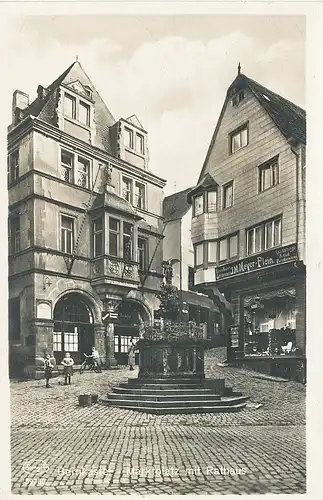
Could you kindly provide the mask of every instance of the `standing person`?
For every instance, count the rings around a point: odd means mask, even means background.
[[[48,354],[45,359],[44,362],[44,373],[46,382],[46,386],[44,387],[48,388],[50,387],[49,383],[49,379],[52,377],[52,373],[54,366],[51,362],[51,356]]]
[[[133,370],[134,368],[135,362],[135,358],[136,344],[133,339],[131,336],[130,343],[128,350],[128,363],[130,370]]]
[[[67,352],[65,355],[65,358],[63,359],[61,364],[64,366],[64,373],[65,381],[64,385],[67,385],[67,379],[70,386],[71,382],[71,377],[73,374],[73,368],[74,362],[70,355],[71,354]]]
[[[92,357],[95,368],[97,368],[100,372],[101,368],[101,362],[99,353],[95,347],[93,347],[92,352]]]

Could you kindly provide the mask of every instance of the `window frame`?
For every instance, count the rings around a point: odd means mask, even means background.
[[[137,132],[136,133],[136,137],[135,150],[138,154],[143,155],[144,155],[145,141],[145,139],[143,135]],[[138,150],[137,144],[138,146],[137,140],[139,139],[140,141],[140,146]]]
[[[199,193],[201,194],[196,194],[193,198],[193,217],[198,217],[198,216],[203,214],[204,212],[204,193]],[[198,212],[197,214],[196,207],[196,203],[198,199],[201,199],[201,212]]]
[[[134,250],[134,225],[131,223],[127,221],[122,221],[122,242],[123,246],[122,251],[122,256],[123,260],[132,262],[134,259],[134,254],[133,256]],[[126,255],[125,250],[126,245],[125,241],[125,237],[127,238],[130,243],[130,251],[129,255]],[[128,225],[130,229],[130,231],[129,232],[125,232],[125,226]]]
[[[137,240],[137,254],[138,270],[142,272],[146,271],[148,267],[149,262],[148,249],[148,244],[149,240],[146,238],[140,235],[138,235]],[[143,261],[144,265],[141,268],[140,263],[142,259]],[[142,248],[139,244],[140,239],[143,243],[143,244]],[[141,260],[140,255],[144,255],[143,256]]]
[[[20,168],[19,163],[20,165],[20,161],[19,146],[12,151],[8,154],[8,158],[9,168],[8,167],[9,175],[9,182],[12,183],[18,180],[20,176]],[[13,158],[15,158],[16,156],[16,161],[17,162],[13,163]]]
[[[75,164],[74,171],[75,185],[82,188],[86,189],[90,189],[90,178],[91,164],[90,160],[86,158],[81,155],[77,154],[77,156],[76,163],[74,158],[74,166]],[[85,179],[85,185],[83,185],[79,183],[79,179],[81,178],[80,173],[82,174]],[[87,167],[87,171],[83,171],[79,168],[78,164],[82,164]]]
[[[246,254],[247,256],[251,255],[255,255],[264,252],[268,251],[274,248],[279,248],[282,244],[282,215],[275,217],[262,222],[251,227],[246,229]],[[267,225],[272,224],[272,241],[274,244],[275,238],[275,222],[279,222],[279,243],[268,246],[267,241],[267,233],[266,229]],[[257,229],[261,229],[262,237],[262,243],[260,251],[256,251],[256,240],[255,235]],[[253,237],[252,252],[249,252],[249,235],[252,230]]]
[[[82,153],[80,153],[77,151],[72,151],[64,147],[60,147],[59,149],[60,157],[59,155],[60,167],[60,180],[81,189],[91,190],[92,174],[92,170],[93,160]],[[79,168],[79,164],[86,164],[88,168],[86,174],[85,172],[86,184],[85,186],[79,183],[80,174],[83,171]],[[67,171],[69,171],[69,181],[62,177],[62,171],[63,167]],[[68,164],[62,161],[62,156],[65,155],[71,158],[71,166]]]
[[[60,213],[60,242],[59,247],[61,252],[69,255],[73,254],[74,247],[75,241],[75,217],[67,214]],[[70,234],[71,236],[71,240],[70,244],[71,248],[71,251],[66,250],[67,246],[67,240],[65,235],[65,241],[64,250],[63,247],[63,229],[65,234]],[[69,229],[63,227],[63,219],[69,219],[71,222],[71,230],[67,230]]]
[[[249,122],[247,122],[240,126],[229,134],[229,151],[230,155],[233,154],[238,151],[249,145]],[[233,139],[238,135],[242,136],[241,135],[243,131],[246,131],[246,144],[243,145],[235,149],[233,149]]]
[[[279,154],[264,163],[258,166],[258,192],[261,193],[265,192],[272,188],[277,186],[280,182],[279,161]],[[266,170],[270,170],[270,186],[265,188],[263,181],[263,174]]]
[[[143,210],[147,209],[146,208],[146,184],[143,183],[135,180],[133,184],[133,205],[137,208]],[[143,199],[142,206],[139,206],[139,202],[138,204],[139,199]],[[143,196],[140,196],[140,188],[142,188],[143,192]],[[136,188],[139,187],[139,193],[137,197]]]
[[[90,102],[86,102],[86,100],[78,95],[73,94],[68,91],[64,90],[63,101],[63,114],[64,118],[68,120],[72,120],[77,123],[81,126],[87,128],[91,128],[91,118],[92,106]],[[69,99],[72,103],[72,116],[66,113],[65,102],[66,99]],[[85,122],[80,119],[80,114],[81,116],[80,110],[81,106],[86,109],[86,118]],[[90,95],[88,99],[91,99]]]
[[[93,257],[98,257],[103,255],[104,253],[104,219],[101,215],[92,220],[92,237],[93,253]],[[98,253],[97,249],[98,251],[97,237],[101,237],[101,249]],[[95,226],[97,221],[101,220],[101,229],[96,229]]]
[[[133,203],[133,179],[127,176],[123,175],[122,176],[122,187],[121,185],[122,193],[122,197],[132,205]],[[124,186],[125,181],[129,183],[129,187],[125,192]],[[124,195],[126,191],[129,195],[130,199],[126,199],[128,198]]]
[[[9,216],[9,241],[10,243],[9,248],[10,254],[14,254],[19,252],[21,249],[21,225],[20,214],[13,214]],[[15,222],[19,222],[18,223],[15,227],[14,224]]]
[[[91,126],[90,125],[91,107],[91,106],[85,102],[80,99],[78,103],[78,122],[87,127]],[[86,111],[86,120],[85,122],[80,119],[80,110],[82,106]]]
[[[77,112],[77,98],[68,92],[65,92],[64,90],[63,103],[63,111],[64,117],[66,117],[68,119],[76,120]],[[72,116],[66,113],[66,110],[65,105],[66,99],[69,99],[72,103]]]
[[[222,210],[226,210],[233,207],[234,203],[234,181],[232,180],[223,185],[222,188]],[[226,204],[226,190],[228,189],[230,188],[232,189],[231,204],[229,205]]]
[[[196,268],[203,267],[204,265],[204,242],[205,241],[194,244],[193,249],[194,247],[194,267]],[[197,262],[198,250],[198,248],[201,248],[202,256],[202,262],[200,263]]]
[[[120,245],[121,223],[120,219],[118,219],[114,217],[109,216],[109,227],[108,232],[109,236],[108,245],[108,252],[109,256],[116,257],[120,258]],[[117,235],[116,236],[117,247],[116,250],[116,254],[111,253],[111,234]],[[110,224],[112,220],[117,222],[117,230],[111,229],[111,224]]]
[[[126,126],[124,128],[124,132],[128,134],[129,142],[125,142],[126,136],[124,136],[124,144],[125,148],[129,149],[134,150],[134,131],[130,128]]]
[[[208,264],[214,265],[218,264],[221,265],[226,262],[237,260],[239,257],[239,231],[234,232],[222,237],[215,240],[207,240],[207,260]],[[226,242],[226,258],[220,259],[220,248],[221,242]],[[236,244],[237,251],[235,255],[231,255],[231,239],[237,237],[237,246]],[[215,253],[216,259],[210,259],[210,244],[215,244]]]

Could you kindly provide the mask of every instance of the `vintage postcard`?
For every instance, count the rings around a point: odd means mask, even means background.
[[[8,17],[6,90],[2,95],[9,112],[6,125],[7,157],[8,245],[8,373],[5,378],[10,387],[10,486],[12,494],[117,494],[156,495],[225,494],[306,494],[306,422],[305,407],[307,380],[306,245],[307,142],[306,115],[306,15],[290,9],[288,13],[206,12],[201,13],[95,12],[94,5],[86,11],[17,11]]]

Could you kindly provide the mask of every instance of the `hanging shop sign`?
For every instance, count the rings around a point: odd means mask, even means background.
[[[235,276],[245,274],[262,269],[272,267],[289,262],[298,260],[297,247],[296,243],[290,245],[270,250],[261,254],[255,256],[251,256],[241,260],[215,268],[215,277],[216,281],[221,280]]]

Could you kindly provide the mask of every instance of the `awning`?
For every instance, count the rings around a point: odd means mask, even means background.
[[[216,312],[219,312],[219,308],[215,305],[212,299],[205,295],[200,293],[189,291],[182,290],[182,301],[195,306],[209,309]]]
[[[248,307],[253,303],[265,300],[271,300],[275,298],[289,297],[294,298],[296,297],[296,289],[294,288],[281,288],[283,289],[272,290],[274,291],[260,293],[252,296],[245,297],[244,300],[244,307]]]

